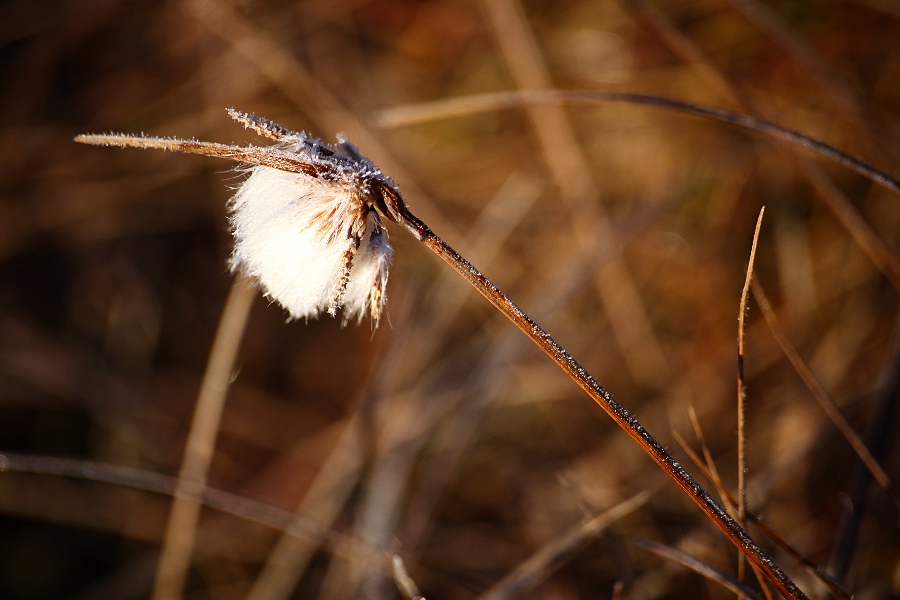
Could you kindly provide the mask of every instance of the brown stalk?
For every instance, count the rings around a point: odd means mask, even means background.
[[[157,569],[152,596],[153,600],[167,600],[181,597],[190,566],[201,505],[199,499],[204,491],[233,367],[256,291],[255,283],[237,276],[225,305],[201,385],[188,437]]]
[[[542,90],[538,91],[513,91],[485,93],[424,103],[397,106],[379,113],[378,120],[383,127],[395,127],[533,104],[596,104],[602,102],[613,102],[655,107],[712,119],[768,135],[776,139],[804,148],[838,163],[900,195],[900,181],[892,175],[873,166],[863,160],[848,154],[829,144],[816,140],[797,131],[766,120],[670,98],[646,94],[589,90]]]
[[[746,518],[768,538],[800,564],[804,566],[826,586],[834,597],[843,600],[850,600],[850,595],[841,585],[838,581],[821,566],[799,552],[781,537],[758,516],[751,511],[747,511]],[[706,465],[676,431],[673,436],[692,461],[701,471],[708,478],[713,482],[726,508],[731,509],[737,501],[722,483],[706,446],[701,437],[701,445],[705,455]]]
[[[735,508],[734,498],[726,489],[719,476],[710,452],[700,429],[693,407],[689,407],[692,422],[706,462],[704,466],[698,457],[679,434],[673,431],[673,436],[678,444],[683,448],[692,460],[713,483],[725,508],[729,513],[734,514]],[[772,593],[765,581],[765,577],[755,565],[751,565],[766,600],[772,600]],[[742,553],[739,557],[739,562],[743,557]]]
[[[724,510],[626,409],[607,391],[561,346],[479,271],[417,219],[413,218],[400,223],[468,281],[488,300],[532,340],[609,415],[706,514],[753,564],[758,566],[768,579],[787,598],[798,599],[807,597],[729,514]]]
[[[744,381],[744,355],[745,321],[748,308],[747,303],[753,271],[760,230],[765,208],[761,207],[753,238],[746,276],[740,299],[738,338],[737,408],[738,488],[738,512],[737,521],[742,527],[746,526],[745,518],[747,501],[746,478],[746,391]],[[745,578],[745,564],[743,555],[738,555],[738,581],[743,582]]]
[[[29,455],[3,452],[0,456],[0,473],[7,472],[29,473],[62,477],[107,484],[121,488],[126,488],[173,497],[179,482],[179,478],[147,470],[119,465],[112,465],[87,460]],[[207,486],[193,499],[204,507],[281,531],[296,538],[319,540],[327,536],[333,542],[341,538],[340,534],[328,530],[318,521],[312,518],[300,519],[281,508],[258,500],[213,487]]]
[[[870,472],[878,484],[890,494],[895,503],[900,504],[900,500],[892,490],[892,482],[890,477],[872,454],[844,416],[798,352],[778,320],[761,284],[753,280],[752,289],[761,311],[776,341],[827,416],[843,435],[859,458]]]

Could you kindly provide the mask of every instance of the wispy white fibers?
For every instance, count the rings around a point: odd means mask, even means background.
[[[258,279],[266,295],[279,303],[296,319],[315,317],[332,307],[342,307],[345,322],[354,318],[358,321],[366,314],[371,314],[377,325],[384,300],[383,294],[392,250],[383,229],[373,236],[373,223],[367,223],[367,232],[354,259],[343,296],[340,289],[345,277],[348,253],[352,251],[354,243],[350,233],[356,219],[360,218],[353,188],[319,177],[258,166],[252,168],[250,177],[243,183],[231,202],[231,219],[235,240],[232,267]]]
[[[389,242],[387,232],[383,230],[375,234],[371,226],[358,254],[354,259],[348,284],[343,299],[343,306],[345,322],[355,318],[358,324],[367,313],[373,315],[376,326],[385,300],[384,292],[389,274],[389,268],[393,250]]]
[[[421,239],[427,228],[410,214],[396,185],[342,135],[333,146],[302,133],[294,132],[255,114],[228,109],[229,116],[260,135],[278,143],[267,146],[238,146],[191,140],[114,134],[77,136],[76,141],[90,144],[170,150],[219,157],[255,166],[246,167],[249,176],[230,202],[230,218],[235,239],[231,268],[257,280],[266,296],[280,303],[294,319],[316,318],[323,310],[334,316],[342,308],[344,323],[370,315],[377,328],[385,301],[384,293],[392,252],[382,220],[402,223]]]

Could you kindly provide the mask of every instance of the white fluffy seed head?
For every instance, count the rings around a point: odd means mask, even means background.
[[[355,317],[357,325],[366,314],[371,314],[376,327],[385,301],[385,288],[387,283],[391,258],[393,253],[386,232],[382,231],[376,234],[371,226],[358,253],[354,258],[349,281],[344,294],[343,305],[345,323]]]
[[[324,310],[333,315],[342,308],[345,323],[355,318],[358,323],[367,312],[377,327],[385,301],[384,293],[392,251],[382,220],[401,224],[421,241],[430,233],[426,225],[410,213],[396,185],[341,134],[333,146],[300,132],[295,132],[255,114],[229,109],[227,114],[247,128],[277,143],[269,146],[236,146],[192,140],[121,135],[79,136],[76,141],[93,144],[170,150],[224,158],[253,166],[245,170],[250,174],[230,203],[230,217],[236,241],[230,267],[258,280],[265,294],[282,305],[294,319],[316,317]]]
[[[359,322],[365,314],[371,315],[376,326],[384,303],[384,292],[392,250],[385,232],[367,218],[353,186],[318,177],[258,166],[252,168],[249,178],[242,184],[231,202],[231,220],[235,241],[231,267],[258,279],[265,294],[279,303],[296,319],[316,318],[320,312],[343,308],[345,322],[354,318]],[[363,228],[367,231],[357,251],[351,232]]]

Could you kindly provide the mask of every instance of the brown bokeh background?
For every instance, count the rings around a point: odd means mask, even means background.
[[[883,437],[875,452],[890,475],[897,475],[898,453],[891,413],[892,342],[900,281],[900,198],[843,167],[733,127],[658,109],[618,104],[488,111],[387,128],[381,110],[408,104],[540,85],[659,94],[767,118],[828,142],[889,172],[900,173],[900,10],[888,0],[799,2],[744,0],[600,1],[412,0],[87,2],[11,0],[0,7],[0,452],[81,459],[176,475],[209,348],[229,289],[227,199],[242,177],[226,162],[202,157],[75,145],[77,133],[116,131],[262,144],[224,114],[232,106],[329,139],[342,131],[398,183],[413,211],[482,270],[562,343],[694,473],[672,432],[698,447],[687,412],[693,405],[726,485],[736,482],[736,370],[738,305],[757,214],[766,205],[755,271],[794,345],[858,433]],[[561,533],[641,491],[653,492],[647,503],[595,538],[523,598],[608,598],[621,580],[623,598],[733,597],[721,587],[634,545],[640,538],[666,543],[730,573],[737,564],[733,548],[641,451],[569,380],[464,282],[405,232],[392,228],[396,256],[388,288],[388,319],[377,332],[332,320],[286,323],[283,309],[257,298],[241,347],[209,475],[211,485],[291,511],[300,503],[330,534],[292,568],[292,598],[397,598],[386,557],[396,552],[428,598],[475,598]],[[820,565],[847,563],[846,586],[860,598],[900,597],[898,514],[882,490],[855,475],[855,455],[787,361],[751,299],[746,332],[749,505],[793,545]],[[171,496],[51,474],[0,474],[0,598],[149,598]],[[187,592],[190,598],[246,598],[280,535],[271,528],[208,508],[202,514]],[[779,550],[775,558],[812,596],[823,597],[823,585]],[[860,516],[856,536],[846,536],[851,504]]]

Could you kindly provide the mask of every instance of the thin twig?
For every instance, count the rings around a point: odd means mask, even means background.
[[[163,546],[156,573],[152,598],[156,600],[180,599],[189,570],[201,505],[198,499],[206,486],[208,472],[234,363],[256,291],[256,285],[242,277],[236,277],[226,302],[215,337],[198,396],[172,506],[163,542]]]
[[[693,405],[688,405],[688,412],[695,434],[704,456],[706,468],[704,473],[713,483],[720,494],[726,509],[733,513],[734,504],[731,494],[727,493],[727,489],[719,474],[703,432],[697,415]],[[680,445],[688,451],[691,457],[698,466],[702,466],[698,458],[695,459],[690,449],[677,432],[673,432],[673,434]]]
[[[746,276],[740,299],[738,338],[737,408],[738,500],[738,512],[737,521],[742,527],[746,526],[745,516],[747,500],[746,479],[746,391],[744,381],[744,363],[745,359],[744,348],[746,314],[748,309],[747,300],[752,279],[758,241],[765,207],[761,207],[759,214],[753,238]],[[743,555],[739,553],[738,560],[738,580],[742,583],[745,579],[745,563]]]

